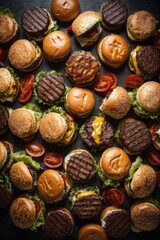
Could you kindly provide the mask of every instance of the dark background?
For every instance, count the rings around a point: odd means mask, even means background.
[[[9,215],[9,208],[5,208],[7,209],[0,210],[0,239],[4,240],[21,239],[26,240],[30,239],[35,240],[44,240],[48,238],[44,234],[42,229],[38,230],[37,234],[27,230],[21,230],[14,226],[11,222]],[[40,6],[46,8],[50,13],[50,7],[51,1],[35,0],[22,0],[0,0],[0,6],[6,7],[11,9],[14,14],[16,19],[20,26],[21,20],[21,15],[23,11],[32,6]],[[126,4],[128,8],[128,13],[129,15],[138,10],[147,10],[153,14],[157,20],[160,20],[160,1],[152,0],[127,0],[123,0]],[[46,148],[46,152],[53,151],[61,152],[64,156],[69,153],[72,149],[81,148],[85,148],[79,136],[76,140],[71,146],[62,148],[56,147],[55,145],[46,143],[40,138],[39,134],[37,134],[34,140],[43,144]],[[72,85],[65,76],[65,61],[60,63],[50,63],[44,59],[42,66],[33,72],[36,74],[42,70],[55,70],[62,73],[66,83],[69,86],[73,86]],[[119,81],[118,85],[124,86],[123,82],[125,77],[131,73],[128,67],[127,61],[123,66],[115,70],[105,66],[102,63],[100,74],[106,71],[110,71],[114,72],[117,76]],[[160,227],[155,230],[151,232],[147,233],[137,233],[139,234],[131,233],[125,240],[135,240],[152,239],[156,240],[160,239]],[[81,12],[89,10],[100,11],[100,6],[105,1],[101,0],[79,0],[81,8]],[[8,130],[7,133],[1,136],[0,140],[7,140],[11,141],[14,145],[16,151],[23,150],[26,143],[16,137]],[[96,104],[92,115],[97,115],[99,112],[99,107],[103,98],[103,95],[97,94],[91,89],[95,96],[96,100]],[[119,34],[123,36],[127,41],[130,47],[130,53],[138,43],[131,43],[128,39],[126,35],[125,28],[113,32]],[[77,240],[77,231],[79,227],[85,222],[78,221],[75,217],[75,225],[73,235],[69,239]],[[73,35],[70,35],[72,43],[71,53],[77,50],[81,49],[79,43],[75,41]],[[125,195],[125,201],[122,207],[129,211],[130,206],[133,202],[133,199],[131,199]],[[89,50],[96,55],[98,60],[97,51],[97,42],[94,46],[88,49],[84,48],[84,50]],[[58,23],[60,29],[66,32],[66,28],[72,23],[63,24],[58,22]],[[97,186],[101,185],[96,176],[89,185]],[[156,189],[152,196],[160,201],[160,190]],[[17,100],[10,106],[14,109],[22,106]],[[102,153],[101,151],[97,153],[93,153],[93,155],[98,162]],[[103,29],[99,40],[105,36],[111,33]],[[66,201],[57,205],[61,206],[65,206],[69,208],[70,204],[66,198]],[[114,120],[108,118],[113,125],[116,130],[118,122]],[[143,161],[146,162],[146,156],[149,150],[148,148],[141,156],[143,157]],[[20,34],[19,38],[26,38],[24,34],[22,29],[20,27]],[[131,110],[127,115],[127,117],[131,116],[137,118]],[[149,41],[141,43],[144,44],[153,44],[153,39],[150,39]],[[37,104],[41,108],[42,112],[48,108]],[[84,121],[76,119],[80,127]],[[16,70],[21,78],[26,75],[20,72]],[[54,206],[53,203],[52,205],[47,206],[47,210]],[[103,204],[103,208],[107,207],[108,203]],[[94,221],[99,223],[99,218]],[[31,102],[35,102],[34,98],[32,98]],[[115,140],[113,146],[117,146]],[[5,64],[9,65],[8,59]],[[120,189],[124,192],[122,185]],[[7,51],[9,46],[5,46]],[[130,158],[134,160],[135,156]],[[159,170],[158,167],[154,169]],[[63,171],[63,168],[59,169]],[[41,162],[41,159],[38,160]]]

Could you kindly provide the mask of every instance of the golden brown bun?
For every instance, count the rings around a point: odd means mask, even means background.
[[[4,143],[0,141],[0,169],[3,167],[7,158],[7,151],[4,144],[2,144]]]
[[[78,117],[88,116],[92,111],[94,107],[95,103],[95,99],[93,93],[89,90],[85,88],[82,88],[74,87],[67,93],[66,98],[67,106],[68,106],[70,111]]]
[[[156,20],[154,16],[150,13],[148,11],[142,10],[140,11],[138,11],[128,17],[127,24],[127,34],[130,40],[135,41],[143,41],[147,39],[153,35],[155,33],[156,29]]]
[[[28,168],[24,162],[16,162],[18,163],[14,163],[11,167],[9,173],[11,179],[15,186],[21,190],[30,190],[32,189],[33,179],[31,174]]]
[[[146,82],[138,89],[137,94],[137,100],[142,107],[143,108],[148,111],[152,113],[160,111],[160,83],[158,83],[154,81],[149,81],[147,82]]]
[[[58,20],[63,22],[67,22],[71,21],[77,17],[80,12],[80,5],[78,1],[79,0],[52,0],[51,5],[51,11],[54,17]]]
[[[18,28],[19,28],[17,23],[16,20],[6,15],[1,15],[0,18],[0,43],[6,44],[10,42],[15,36],[17,34]]]
[[[40,176],[38,180],[38,190],[39,194],[43,200],[47,203],[49,203],[56,202],[59,197],[61,197],[62,198],[64,194],[64,183],[60,175],[57,171],[53,170],[45,170]]]
[[[158,227],[158,226],[160,223],[160,210],[154,205],[148,202],[140,202],[142,203],[135,204],[132,206],[131,207],[131,217],[132,221],[135,226],[136,227],[140,230],[145,231],[151,231]]]
[[[124,88],[120,87],[117,87],[113,89],[113,90],[109,96],[109,97],[104,98],[104,99],[100,107],[101,112],[115,119],[120,119],[124,117],[127,114],[131,107],[131,101],[130,97],[128,93]]]
[[[36,214],[35,207],[33,201],[25,197],[19,197],[13,201],[10,208],[10,215],[13,222],[16,226],[22,229],[26,229],[30,227],[31,227],[34,222]]]
[[[8,89],[11,82],[12,77],[9,71],[5,68],[0,68],[0,95],[5,93]]]
[[[135,172],[130,186],[131,186],[131,189],[136,197],[141,198],[147,197],[151,195],[153,192],[156,186],[156,174],[154,170],[151,166],[145,164],[141,164],[137,171]]]
[[[64,59],[69,53],[71,49],[71,41],[68,35],[65,33],[59,30],[60,31],[55,31],[50,33],[44,38],[43,43],[43,50],[45,54],[46,59],[53,61],[64,60]]]
[[[11,154],[12,153],[14,152],[14,148],[13,144],[8,141],[3,141],[3,143],[7,143],[9,146]]]
[[[98,54],[103,63],[110,66],[114,68],[117,68],[123,65],[123,64],[127,59],[129,55],[129,49],[128,44],[125,39],[121,36],[116,34],[112,34],[103,38],[99,43],[97,49]]]
[[[88,223],[90,224],[87,224],[83,226],[79,229],[78,236],[78,240],[85,240],[83,239],[92,240],[99,240],[97,239],[104,240],[108,240],[107,234],[106,233],[104,229],[100,225],[92,223]]]
[[[101,169],[107,177],[114,180],[118,180],[121,179],[127,175],[130,169],[131,163],[130,159],[128,155],[123,149],[115,147],[111,147],[104,151],[100,159],[100,167]]]
[[[52,143],[59,142],[64,136],[67,130],[67,124],[65,120],[60,114],[52,112],[45,114],[40,121],[39,132],[40,130],[41,137],[46,141],[50,143]]]

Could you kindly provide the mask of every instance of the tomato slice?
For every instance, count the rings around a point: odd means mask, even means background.
[[[35,205],[36,209],[36,215],[37,217],[41,209],[41,205],[39,201],[38,200],[34,198],[35,199],[32,199]]]
[[[31,89],[30,91],[26,93],[20,92],[18,99],[19,102],[22,103],[28,102],[31,98],[32,96],[33,91]]]
[[[118,83],[118,79],[116,75],[114,73],[110,72],[105,72],[103,73],[104,75],[109,77],[111,82],[111,86],[110,90],[112,90],[116,87]]]
[[[158,49],[160,49],[160,33],[157,33],[154,37],[154,46]]]
[[[66,33],[72,33],[72,25],[68,26],[70,27],[67,27],[66,31],[68,32]]]
[[[106,188],[102,193],[102,196],[103,202],[107,202],[107,194],[110,188]]]
[[[102,75],[99,76],[93,86],[94,90],[98,92],[102,92],[109,91],[111,86],[111,82],[110,78],[102,74]]]
[[[156,182],[158,187],[160,188],[160,171],[156,171]]]
[[[25,148],[26,153],[31,156],[36,158],[41,157],[45,152],[45,148],[39,143],[35,142],[31,142],[27,144]]]
[[[92,29],[90,31],[84,35],[88,36],[86,37],[91,37],[97,32],[97,28],[96,27]]]
[[[52,168],[54,169],[60,167],[62,164],[64,159],[62,155],[58,153],[54,152],[50,152],[50,153],[45,154],[43,160],[44,165],[48,167],[48,168]]]
[[[20,84],[20,90],[24,93],[26,94],[27,93],[32,89],[33,84],[35,80],[35,76],[32,74],[28,74],[30,75],[26,75],[22,80]]]
[[[156,166],[160,166],[160,155],[157,151],[153,150],[152,150],[148,153],[147,158],[147,160],[151,165]]]
[[[116,207],[118,207],[123,204],[124,200],[124,196],[123,192],[118,189],[114,188],[112,188],[108,190],[107,195],[107,199],[110,204]]]
[[[65,114],[70,121],[74,122],[74,119],[72,115],[68,113],[65,113]]]
[[[141,86],[144,82],[143,78],[138,75],[134,74],[132,74],[128,75],[124,80],[124,83],[126,87],[134,89],[135,88],[137,88]]]

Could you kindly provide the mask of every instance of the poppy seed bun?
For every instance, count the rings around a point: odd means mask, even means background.
[[[127,175],[129,171],[131,166],[131,162],[129,157],[127,153],[122,149],[115,147],[111,147],[104,151],[100,159],[100,160],[99,164],[102,171],[107,177],[114,180],[118,180],[121,179]]]
[[[80,12],[80,5],[78,1],[79,0],[52,0],[51,5],[51,11],[54,17],[58,20],[63,22],[67,22],[71,21],[77,17]]]
[[[67,124],[65,120],[60,114],[52,112],[45,114],[40,121],[39,132],[40,130],[41,137],[46,141],[50,143],[52,143],[59,142],[64,136],[67,130]]]
[[[69,53],[71,49],[71,41],[68,35],[65,33],[61,31],[53,31],[46,36],[43,41],[43,49],[46,59],[48,59],[50,61],[61,61],[65,59]]]
[[[92,223],[89,223],[84,225],[79,229],[78,236],[78,240],[85,240],[83,239],[92,240],[98,240],[96,239],[104,240],[108,240],[107,234],[106,233],[104,229],[100,225]]]
[[[98,54],[103,63],[110,66],[114,68],[118,68],[118,67],[122,66],[127,59],[129,55],[129,49],[128,44],[125,39],[121,36],[116,34],[112,34],[103,38],[99,43],[97,49]]]
[[[36,214],[35,206],[32,200],[29,199],[25,197],[19,197],[13,201],[10,208],[10,215],[13,222],[16,226],[22,229],[27,229],[31,227],[34,222]]]
[[[155,33],[156,29],[156,20],[154,16],[150,13],[148,11],[142,10],[141,11],[137,11],[128,17],[127,24],[127,34],[130,40],[135,41],[143,41],[147,39],[152,36]]]
[[[140,86],[137,92],[137,100],[141,106],[143,108],[148,111],[152,113],[157,112],[160,110],[160,84],[154,81],[147,81],[149,82],[145,82],[141,87]]]
[[[9,86],[11,82],[12,77],[9,71],[5,68],[0,68],[0,95],[6,92],[9,87]]]
[[[155,205],[148,202],[142,202],[140,203],[136,203],[131,206],[131,217],[132,221],[136,228],[137,228],[142,231],[151,231],[158,227],[158,226],[160,223],[160,211]]]
[[[130,109],[131,105],[131,101],[130,97],[128,93],[124,88],[120,87],[115,87],[117,88],[114,88],[110,95],[105,97],[100,107],[101,112],[115,119],[120,119],[124,117],[128,112]]]

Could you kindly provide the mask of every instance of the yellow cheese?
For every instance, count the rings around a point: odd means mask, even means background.
[[[65,135],[61,141],[63,143],[68,143],[70,141],[72,134],[74,130],[74,122],[70,121],[70,126],[68,130]]]
[[[132,59],[134,66],[135,69],[137,74],[141,74],[141,72],[137,64],[136,57],[136,53],[141,47],[142,46],[137,46],[133,51],[131,54],[132,55]]]
[[[100,139],[102,130],[102,125],[104,121],[104,117],[98,117],[93,121],[93,125],[92,125],[94,130],[92,134],[93,140],[94,138],[95,143],[99,144],[100,143]]]
[[[84,191],[79,193],[78,193],[76,197],[78,199],[84,196],[89,195],[95,194],[95,192],[93,191]]]
[[[8,94],[9,95],[11,95],[13,93],[14,89],[14,87],[13,87],[15,82],[13,77],[12,79],[9,87]]]

